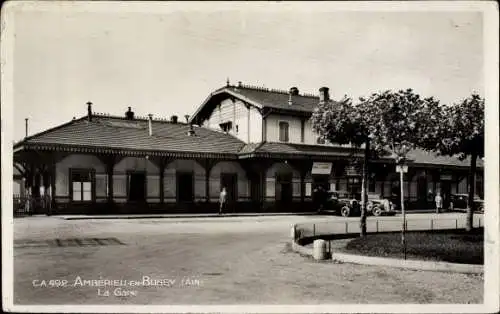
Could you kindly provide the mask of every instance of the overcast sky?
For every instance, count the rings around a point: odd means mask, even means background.
[[[345,94],[355,98],[385,89],[412,88],[423,96],[434,96],[446,103],[457,101],[476,91],[483,94],[483,49],[482,14],[472,12],[333,12],[335,5],[329,4],[328,9],[310,10],[266,11],[238,10],[217,11],[215,4],[212,9],[175,11],[161,10],[150,12],[92,12],[92,6],[85,10],[74,10],[52,3],[52,9],[19,11],[15,14],[14,69],[14,140],[24,137],[24,117],[30,117],[30,134],[58,125],[86,113],[86,101],[94,102],[94,111],[122,115],[130,105],[139,116],[149,113],[163,117],[191,114],[212,91],[224,85],[226,80],[283,89],[296,86],[302,91],[317,94],[318,87],[329,86],[333,98],[340,98]],[[142,4],[145,8],[152,7],[148,2]]]

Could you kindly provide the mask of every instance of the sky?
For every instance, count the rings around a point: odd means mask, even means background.
[[[215,5],[198,8],[191,6],[183,10],[172,10],[166,5],[159,9],[147,2],[141,4],[141,10],[94,10],[96,4],[90,4],[84,9],[48,2],[43,9],[16,10],[14,17],[13,72],[14,140],[23,139],[25,132],[24,118],[29,118],[29,135],[86,115],[87,101],[93,102],[93,111],[122,116],[130,105],[137,115],[145,116],[149,113],[165,118],[193,113],[212,91],[225,85],[227,78],[234,84],[239,81],[248,84],[288,90],[292,86],[297,86],[300,91],[317,94],[321,86],[329,86],[332,99],[341,99],[345,94],[355,99],[381,90],[411,88],[424,97],[433,96],[445,103],[457,102],[474,92],[484,93],[483,44],[483,20],[481,12],[433,11],[407,12],[353,11],[337,11],[335,4],[320,4],[306,10],[280,10],[275,2],[273,9],[245,10],[245,3],[219,11]]]

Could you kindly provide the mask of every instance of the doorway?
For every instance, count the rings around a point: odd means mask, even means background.
[[[282,204],[288,204],[292,202],[293,196],[292,175],[291,173],[288,173],[284,174],[278,174],[276,180],[276,195],[277,201],[278,201]]]
[[[312,178],[313,180],[312,185],[312,189],[313,191],[319,188],[320,187],[325,191],[331,190],[330,189],[329,175],[313,175]]]
[[[226,197],[226,205],[228,210],[230,211],[234,211],[237,198],[237,174],[233,173],[221,173],[221,190],[224,186],[226,189],[227,194]]]
[[[427,189],[427,178],[423,176],[419,176],[417,180],[417,191],[418,203],[420,208],[427,208],[427,198],[428,194]]]
[[[146,174],[143,172],[130,172],[129,175],[129,189],[128,193],[129,197],[129,201],[136,202],[142,202],[146,200]]]
[[[451,181],[441,181],[441,194],[443,201],[443,208],[447,208],[449,207],[451,191]]]
[[[188,172],[182,173],[182,172],[177,174],[177,201],[181,203],[192,202],[194,198],[194,191],[193,173]]]

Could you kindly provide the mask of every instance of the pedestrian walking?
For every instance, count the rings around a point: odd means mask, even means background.
[[[220,193],[219,204],[219,215],[221,215],[225,209],[227,200],[227,192],[225,187],[223,187]]]
[[[435,197],[436,211],[436,213],[440,213],[441,208],[442,210],[443,204],[443,199],[440,193],[441,192],[438,192]]]

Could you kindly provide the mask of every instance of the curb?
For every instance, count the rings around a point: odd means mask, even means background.
[[[102,219],[141,219],[164,218],[215,218],[238,217],[257,217],[280,216],[286,216],[309,215],[315,215],[315,213],[306,212],[298,213],[260,213],[238,214],[224,214],[220,215],[216,214],[196,214],[198,215],[190,214],[169,214],[147,215],[94,215],[64,216],[60,216],[52,215],[55,217],[66,220],[79,220]]]
[[[482,265],[439,262],[412,260],[405,260],[393,258],[376,257],[342,253],[331,253],[331,260],[339,262],[375,266],[384,266],[414,270],[463,273],[470,274],[484,274],[484,266]],[[294,241],[292,241],[292,250],[297,253],[308,256],[313,257],[313,249],[301,245]]]
[[[378,266],[385,266],[415,270],[464,273],[471,274],[483,274],[484,270],[483,265],[450,263],[444,262],[437,262],[414,260],[405,260],[393,258],[374,257],[342,253],[332,253],[332,260],[348,263]]]

